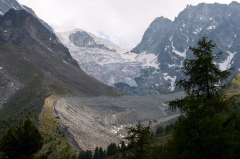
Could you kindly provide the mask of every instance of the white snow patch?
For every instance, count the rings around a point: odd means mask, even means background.
[[[158,69],[159,65],[158,66],[157,56],[154,54],[144,52],[140,54],[136,57],[136,59],[137,61],[143,64],[141,65],[145,68],[149,67],[153,67],[157,69]]]
[[[170,47],[168,46],[166,46],[165,49],[165,51]]]
[[[229,69],[231,66],[231,61],[234,56],[236,53],[237,52],[232,53],[229,51],[226,52],[229,54],[229,55],[226,60],[222,63],[219,63],[219,67],[222,71],[225,70]]]
[[[212,20],[213,18],[212,17],[208,20]]]
[[[177,66],[174,64],[170,65],[169,63],[168,66],[169,68]]]
[[[178,55],[182,57],[186,58],[186,53],[187,49],[184,49],[186,50],[182,53],[176,50],[174,46],[173,45],[173,41],[172,44],[172,48],[174,49],[171,51]]]
[[[205,29],[210,30],[217,28],[216,27],[216,26],[209,26],[209,27]]]
[[[0,67],[0,71],[2,68],[4,67]]]
[[[5,33],[8,31],[4,30]]]
[[[197,34],[202,30],[202,28],[198,28],[192,33]]]
[[[170,77],[172,76],[168,76],[168,73],[163,73],[164,77],[165,80],[167,80],[165,81],[170,80],[171,86],[169,88],[172,92],[175,88],[175,84],[176,76]]]

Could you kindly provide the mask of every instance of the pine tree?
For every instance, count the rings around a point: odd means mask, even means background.
[[[81,151],[78,156],[78,159],[86,159],[86,155],[85,151]]]
[[[91,150],[87,150],[85,154],[85,159],[92,159],[92,151]]]
[[[115,143],[111,143],[107,148],[107,156],[111,156],[115,154],[117,149],[117,147]]]
[[[95,151],[93,159],[99,159],[99,151],[97,146],[95,149]]]
[[[38,130],[34,125],[30,119],[26,119],[23,123],[15,128],[10,128],[5,136],[3,136],[2,141],[2,146],[1,148],[4,153],[9,159],[13,159],[17,158],[20,159],[30,159],[34,156],[32,155],[37,152],[42,148],[43,144],[43,138]]]
[[[237,158],[238,154],[240,137],[239,135],[240,131],[239,126],[240,121],[239,116],[234,112],[229,114],[230,107],[234,102],[234,97],[227,99],[224,95],[219,92],[224,85],[224,82],[230,74],[230,70],[221,71],[214,63],[214,59],[217,59],[221,54],[221,52],[214,54],[213,51],[216,46],[211,39],[208,41],[206,36],[198,41],[198,47],[190,47],[190,49],[193,53],[195,59],[186,59],[183,63],[183,72],[186,76],[186,79],[179,80],[175,83],[179,88],[183,88],[186,94],[184,98],[171,101],[168,103],[171,109],[180,108],[181,112],[187,117],[182,119],[174,129],[172,138],[167,145],[169,153],[168,152],[170,158],[189,158],[193,159],[202,158],[206,159],[219,158],[217,159],[226,158]]]
[[[139,122],[135,125],[137,126],[126,127],[128,135],[125,137],[124,138],[127,142],[128,144],[129,142],[130,147],[133,151],[132,150],[132,154],[129,154],[130,157],[138,159],[145,159],[149,157],[150,147],[151,142],[150,137],[151,131],[150,124],[150,122],[148,126],[143,126],[141,122]]]
[[[101,146],[99,149],[99,159],[103,159],[105,156],[104,157],[104,152]]]
[[[159,126],[158,128],[157,126],[156,135],[160,135],[164,133],[165,131],[163,127],[161,126]]]

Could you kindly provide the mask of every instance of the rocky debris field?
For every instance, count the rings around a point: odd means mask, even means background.
[[[93,150],[97,146],[105,148],[112,142],[119,143],[122,137],[126,135],[125,128],[127,126],[133,125],[140,121],[147,123],[148,121],[155,120],[154,124],[159,124],[169,120],[178,116],[180,111],[176,110],[170,110],[166,104],[167,101],[184,96],[184,92],[177,92],[179,93],[167,94],[163,94],[140,96],[132,96],[110,97],[104,97],[106,96],[90,98],[78,97],[67,97],[59,99],[54,105],[57,116],[63,129],[71,133],[74,139],[78,144],[81,149],[85,150],[89,149]]]
[[[0,110],[3,107],[10,97],[14,95],[23,85],[24,84],[21,84],[17,78],[7,73],[4,69],[5,68],[0,67]]]

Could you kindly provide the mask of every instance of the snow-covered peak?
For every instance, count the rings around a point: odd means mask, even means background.
[[[115,50],[117,52],[122,53],[127,52],[132,49],[127,47],[117,45],[106,39],[102,38],[101,38],[90,32],[84,31],[86,30],[78,29],[74,29],[74,30],[63,32],[56,32],[57,35],[62,43],[66,46],[75,46],[75,44],[71,41],[70,36],[72,35],[76,35],[78,33],[83,33],[88,36],[91,37],[92,42],[98,45],[104,46],[110,50]]]

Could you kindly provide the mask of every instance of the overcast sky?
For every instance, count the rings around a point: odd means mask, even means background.
[[[172,20],[188,5],[186,4],[196,5],[201,2],[210,3],[218,2],[219,3],[228,4],[233,0],[16,0],[21,4],[23,4],[33,9],[38,17],[42,19],[55,29],[55,31],[65,31],[79,28],[96,34],[114,42],[114,43],[132,47],[135,47],[140,41],[145,31],[153,20],[157,17],[163,16]],[[236,1],[240,2],[240,0]]]

